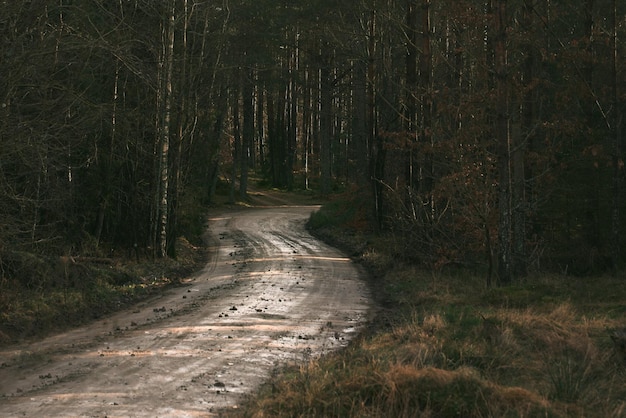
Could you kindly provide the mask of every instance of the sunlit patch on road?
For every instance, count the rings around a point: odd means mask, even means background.
[[[39,343],[0,353],[0,416],[25,416],[92,415],[149,417],[158,416],[205,416],[225,408],[236,408],[245,394],[254,390],[281,364],[302,362],[346,346],[369,316],[370,306],[366,286],[360,279],[360,270],[346,256],[316,240],[305,231],[304,223],[313,209],[309,207],[244,209],[210,218],[209,227],[216,245],[210,263],[184,286],[171,290],[150,302],[68,333],[52,337]]]

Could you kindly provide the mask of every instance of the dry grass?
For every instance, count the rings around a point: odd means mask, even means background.
[[[23,286],[16,280],[0,287],[0,346],[16,343],[26,338],[39,338],[51,333],[86,323],[144,299],[171,286],[178,286],[181,280],[200,268],[205,262],[207,252],[204,248],[195,246],[181,238],[178,244],[179,252],[177,260],[143,258],[138,261],[121,254],[110,258],[111,262],[103,265],[97,262],[84,261],[73,263],[64,271],[54,270],[56,257],[43,258],[38,264],[50,266],[33,272],[32,277],[40,277],[37,286],[27,287]]]
[[[384,301],[384,308],[370,330],[344,351],[287,368],[275,378],[236,415],[250,417],[611,417],[626,417],[626,361],[610,339],[610,330],[626,327],[623,310],[626,300],[626,287],[613,277],[597,277],[592,280],[557,276],[534,277],[512,287],[487,289],[482,278],[462,273],[434,276],[411,266],[389,266],[384,249],[372,248],[363,255],[383,262],[385,274],[374,285]]]

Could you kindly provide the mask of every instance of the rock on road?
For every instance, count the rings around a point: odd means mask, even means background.
[[[13,346],[0,350],[0,417],[205,417],[234,408],[269,377],[274,368],[287,362],[302,361],[345,346],[369,315],[371,305],[361,269],[342,253],[318,241],[306,232],[304,225],[315,206],[279,206],[212,213],[209,224],[212,248],[210,262],[184,286],[169,290],[161,296],[89,325],[27,345]]]

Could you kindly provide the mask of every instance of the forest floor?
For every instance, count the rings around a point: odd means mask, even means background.
[[[206,242],[212,256],[203,268],[191,275],[170,276],[168,285],[156,285],[154,295],[139,304],[81,327],[43,339],[0,347],[0,416],[108,416],[333,417],[622,417],[626,416],[626,345],[620,343],[626,335],[626,290],[623,275],[582,277],[537,271],[507,287],[487,287],[484,273],[452,268],[432,272],[397,255],[407,248],[401,238],[392,234],[372,234],[363,229],[364,204],[350,192],[324,202],[309,195],[252,190],[249,202],[230,205],[222,201],[211,213]],[[185,253],[179,272],[193,265],[194,257]],[[309,232],[344,251],[337,251],[312,238]]]
[[[221,206],[210,211],[206,241],[209,247],[209,261],[203,269],[179,281],[178,286],[167,286],[141,303],[81,326],[45,337],[3,346],[0,350],[0,417],[40,416],[157,417],[211,416],[237,408],[245,397],[270,378],[276,368],[287,363],[301,363],[346,346],[367,320],[372,307],[364,278],[366,273],[341,252],[318,241],[306,231],[305,224],[311,212],[317,209],[308,196],[299,196],[295,205],[292,197],[276,192],[254,191],[247,205]]]
[[[401,255],[412,254],[401,234],[390,232],[379,234],[369,232],[363,214],[366,204],[353,194],[347,193],[325,205],[313,215],[308,225],[313,234],[333,243],[367,268],[370,293],[376,302],[376,311],[365,330],[345,348],[306,363],[285,368],[239,409],[230,413],[231,417],[399,417],[532,418],[537,417],[626,418],[626,288],[623,274],[581,277],[546,271],[535,271],[507,286],[488,286],[486,271],[451,266],[433,271]]]

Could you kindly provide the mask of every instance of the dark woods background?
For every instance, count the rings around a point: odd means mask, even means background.
[[[17,0],[0,2],[0,285],[38,287],[46,277],[36,277],[28,266],[44,257],[107,255],[112,249],[150,257],[176,257],[176,237],[203,229],[202,211],[221,186],[233,201],[246,198],[249,172],[262,173],[268,185],[289,189],[313,189],[324,195],[346,190],[355,203],[356,228],[393,234],[398,259],[419,262],[433,269],[462,265],[484,273],[491,283],[515,281],[532,271],[551,270],[581,275],[617,270],[622,266],[621,233],[624,229],[623,171],[624,51],[626,4],[615,0],[469,0],[415,1],[134,0]]]

